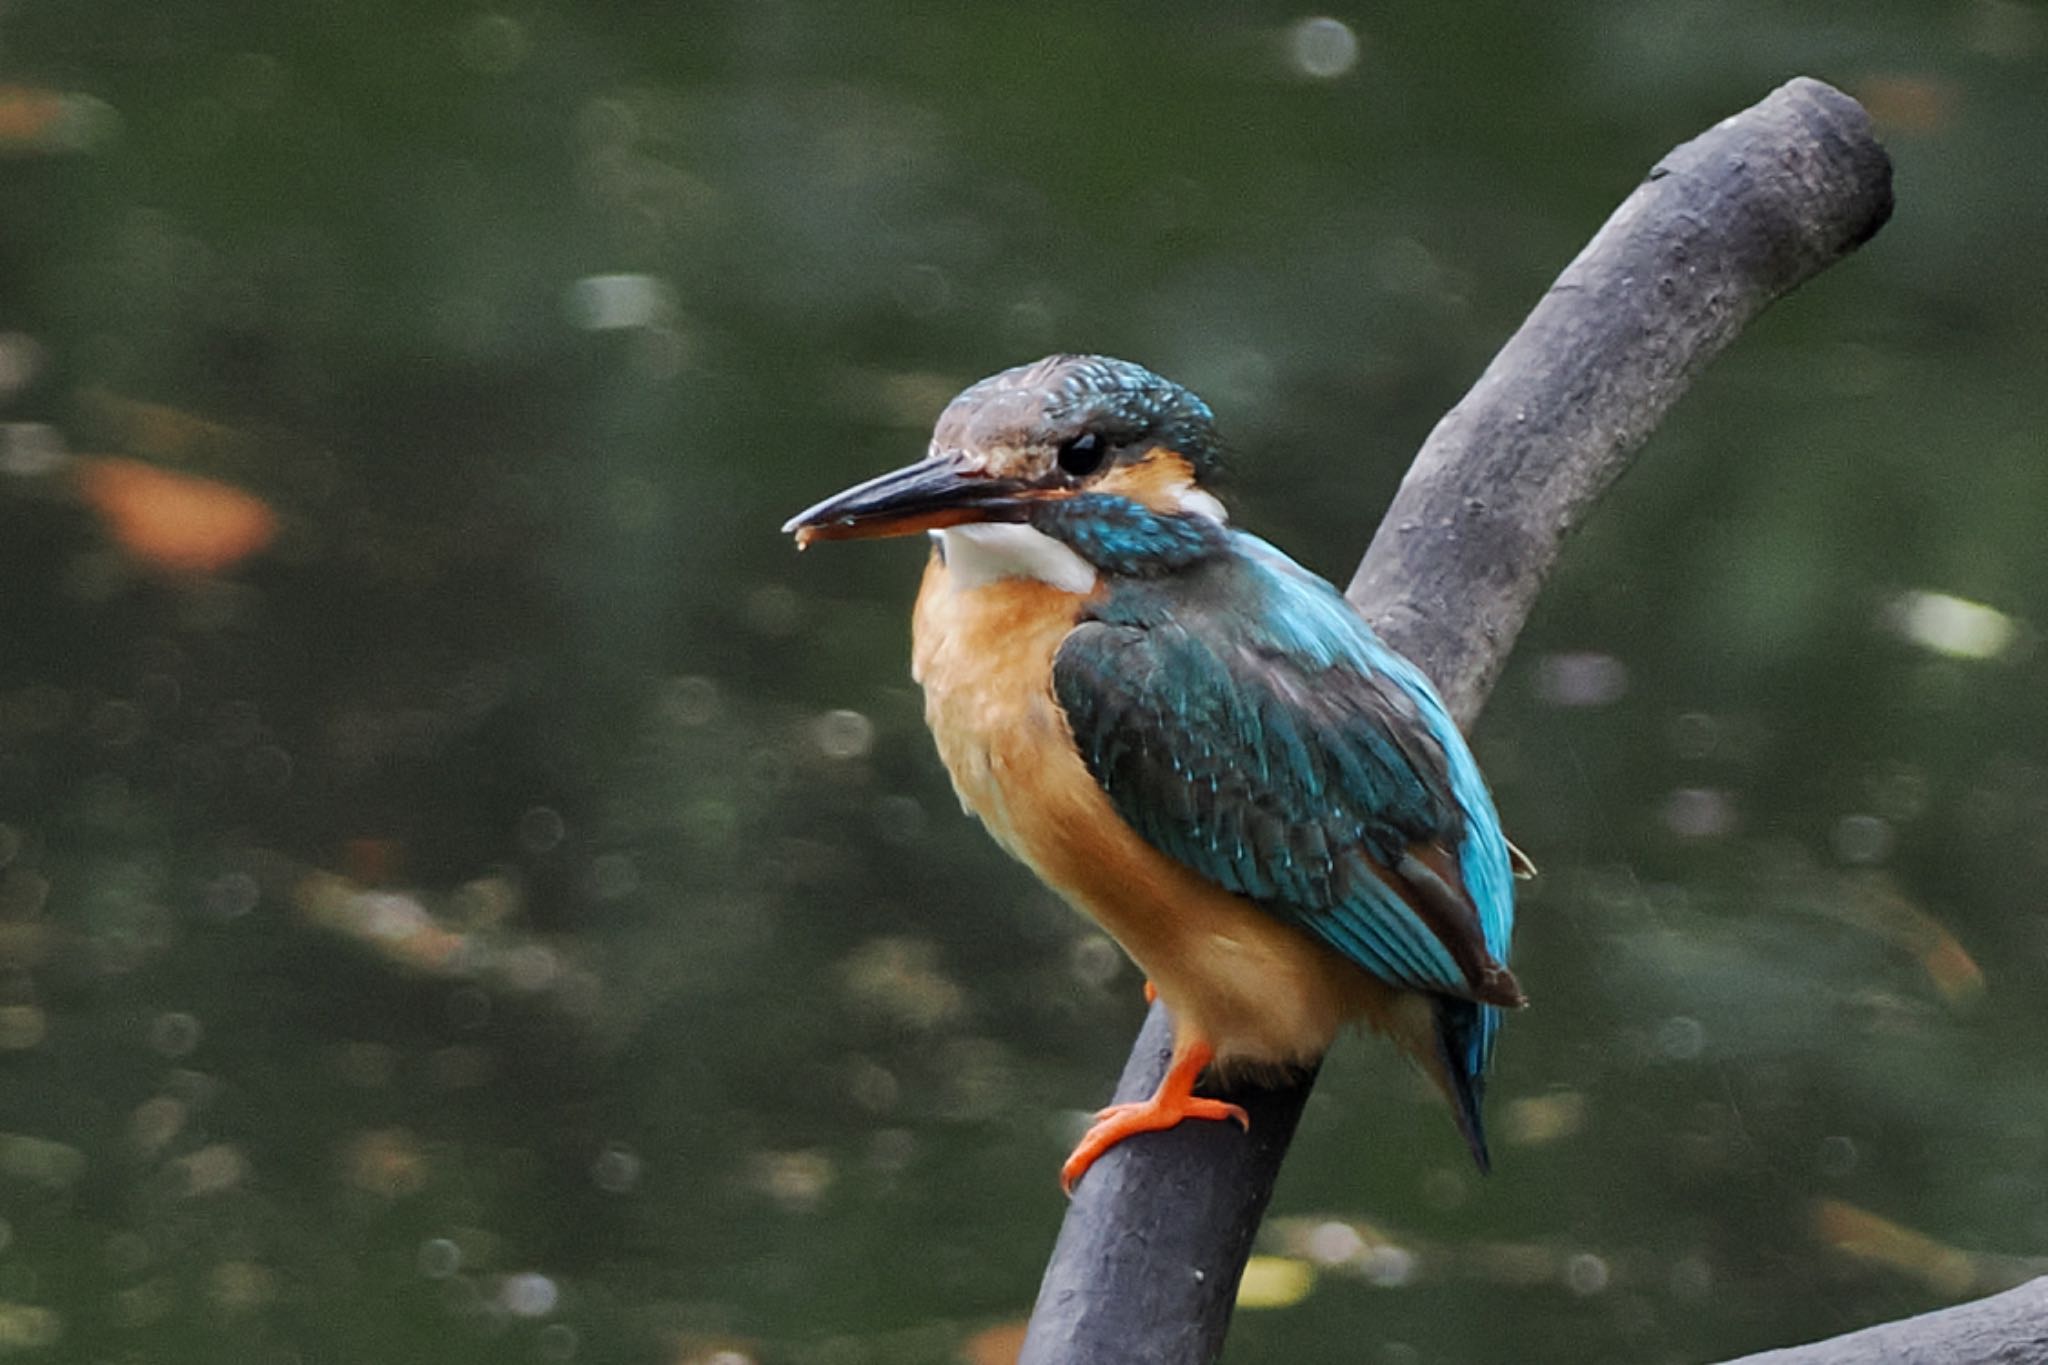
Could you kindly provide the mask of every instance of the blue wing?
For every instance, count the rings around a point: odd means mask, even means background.
[[[1415,667],[1386,647],[1335,589],[1260,539],[1233,532],[1230,551],[1189,573],[1119,583],[1064,642],[1054,661],[1054,688],[1085,762],[1120,814],[1155,848],[1315,936],[1381,979],[1441,997],[1439,1034],[1452,1070],[1475,1085],[1490,1055],[1499,1005],[1520,1004],[1521,994],[1505,964],[1513,922],[1509,849],[1476,762],[1433,688]]]

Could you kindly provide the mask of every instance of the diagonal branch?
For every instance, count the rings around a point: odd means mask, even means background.
[[[2016,1288],[1977,1301],[1879,1325],[1815,1343],[1742,1357],[1724,1365],[2041,1365],[2048,1360],[2048,1278],[2038,1278]]]
[[[1856,101],[1822,83],[1802,77],[1666,155],[1559,278],[1464,399],[1439,423],[1416,458],[1347,593],[1389,640],[1435,678],[1461,725],[1473,723],[1568,534],[1618,475],[1690,381],[1765,306],[1861,245],[1891,213],[1890,164]],[[1292,1087],[1231,1094],[1251,1112],[1249,1138],[1231,1124],[1192,1123],[1116,1147],[1092,1167],[1069,1208],[1032,1317],[1020,1365],[1195,1365],[1219,1354],[1239,1279],[1313,1076]],[[1148,1016],[1116,1091],[1118,1101],[1149,1095],[1165,1070],[1171,1029],[1158,1006]]]

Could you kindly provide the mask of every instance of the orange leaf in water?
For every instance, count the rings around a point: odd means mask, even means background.
[[[77,464],[79,485],[86,501],[100,515],[114,539],[134,556],[160,569],[206,573],[223,571],[271,544],[279,527],[275,512],[261,499],[232,485],[119,457],[81,457]]]
[[[995,1325],[977,1333],[961,1345],[959,1356],[964,1365],[1015,1365],[1023,1347],[1027,1324],[1025,1320],[1020,1319]]]
[[[1968,1293],[1977,1279],[1977,1267],[1969,1253],[1842,1200],[1823,1198],[1814,1206],[1814,1226],[1819,1239],[1837,1250],[1858,1259],[1884,1265],[1914,1277],[1932,1289],[1953,1298]]]
[[[18,85],[0,85],[0,146],[11,150],[26,147],[33,148],[44,138],[64,114],[64,98],[59,92]]]
[[[1956,115],[1957,93],[1951,85],[1934,76],[1896,72],[1869,74],[1852,87],[1854,95],[1864,104],[1877,128],[1888,133],[1937,133],[1950,126]]]

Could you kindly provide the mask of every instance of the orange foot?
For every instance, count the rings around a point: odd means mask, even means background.
[[[1156,987],[1152,981],[1148,979],[1144,984],[1143,990],[1145,1000],[1148,1005],[1156,1002],[1158,993]]]
[[[1133,1135],[1172,1128],[1185,1119],[1233,1120],[1249,1131],[1249,1116],[1242,1107],[1224,1101],[1192,1095],[1193,1084],[1214,1056],[1209,1044],[1197,1041],[1178,1051],[1154,1095],[1145,1101],[1114,1105],[1101,1111],[1061,1170],[1061,1185],[1069,1195],[1094,1162],[1116,1144]]]

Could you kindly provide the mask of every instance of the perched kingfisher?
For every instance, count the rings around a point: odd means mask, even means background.
[[[1480,1170],[1490,1166],[1481,1113],[1483,1083],[1503,1008],[1525,1003],[1508,965],[1514,878],[1529,869],[1507,840],[1473,755],[1428,679],[1380,640],[1336,589],[1263,540],[1233,528],[1208,487],[1221,450],[1211,409],[1192,392],[1136,364],[1095,355],[1056,355],[988,377],[961,392],[940,415],[925,459],[827,498],[785,524],[799,543],[929,532],[934,544],[914,613],[913,675],[923,686],[927,720],[962,803],[1013,856],[1109,933],[1139,965],[1175,1024],[1172,1062],[1152,1098],[1103,1110],[1061,1171],[1068,1190],[1116,1142],[1193,1118],[1249,1121],[1242,1107],[1192,1093],[1203,1072],[1270,1074],[1315,1063],[1346,1024],[1359,1020],[1396,1041],[1441,1087]]]

